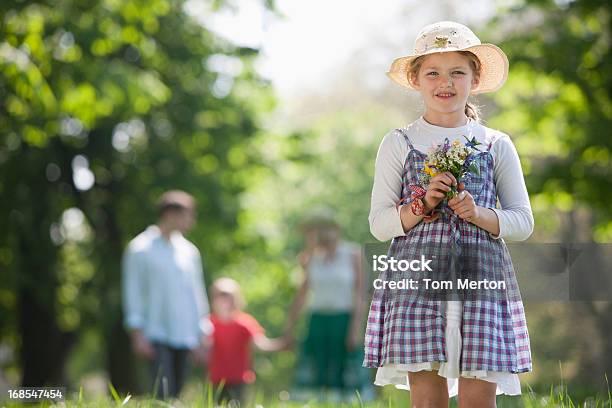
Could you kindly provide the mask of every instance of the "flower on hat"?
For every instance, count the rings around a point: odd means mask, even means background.
[[[447,46],[450,42],[448,36],[436,36],[434,42],[437,48],[442,48]]]

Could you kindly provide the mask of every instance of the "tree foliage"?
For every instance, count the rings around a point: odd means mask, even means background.
[[[135,388],[130,370],[131,358],[121,326],[119,286],[120,257],[127,241],[155,219],[154,202],[163,190],[182,187],[196,196],[202,221],[191,237],[202,250],[209,269],[221,268],[240,247],[237,229],[238,194],[245,189],[247,170],[258,161],[248,150],[248,140],[258,129],[258,114],[274,106],[267,82],[257,76],[252,65],[258,50],[235,47],[213,35],[183,11],[183,1],[155,0],[59,1],[5,1],[0,6],[1,33],[0,52],[0,190],[3,198],[0,204],[0,265],[6,273],[0,288],[0,329],[19,350],[24,384],[62,383],[62,366],[76,333],[87,327],[98,328],[105,343],[111,377],[120,389]]]
[[[522,155],[529,190],[533,195],[536,210],[546,210],[549,216],[551,207],[564,213],[586,207],[593,215],[591,240],[608,243],[612,237],[611,203],[610,194],[612,190],[610,125],[612,117],[612,80],[608,74],[612,66],[610,51],[610,16],[609,3],[601,1],[525,1],[510,9],[501,11],[489,23],[489,33],[509,55],[511,70],[507,85],[494,96],[500,111],[491,123],[518,137],[517,146]]]
[[[511,133],[520,153],[536,221],[537,239],[545,241],[609,243],[612,238],[612,189],[611,170],[612,140],[610,136],[612,113],[612,79],[609,74],[612,67],[610,13],[610,2],[589,0],[571,1],[536,1],[524,0],[509,9],[502,10],[488,24],[488,37],[495,38],[509,56],[511,68],[508,83],[494,97],[498,110],[490,124]],[[542,372],[557,373],[557,360],[562,359],[575,366],[570,375],[575,383],[605,389],[604,374],[612,369],[612,343],[608,340],[612,325],[612,302],[574,302],[533,308],[545,312],[529,327],[535,331],[534,356],[541,361]],[[566,332],[551,344],[550,337],[551,329],[558,333]],[[569,331],[565,321],[550,320],[550,310],[555,310],[553,317],[571,322]],[[546,374],[541,377],[547,381],[552,375]],[[600,282],[588,282],[595,287]]]

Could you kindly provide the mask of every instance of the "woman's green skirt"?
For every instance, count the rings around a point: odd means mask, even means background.
[[[295,376],[295,388],[312,389],[333,389],[344,392],[360,391],[364,387],[371,387],[370,371],[362,367],[363,355],[363,347],[360,343],[351,351],[347,350],[346,343],[350,322],[351,314],[347,312],[331,313],[311,312],[308,323],[308,333],[302,345]]]

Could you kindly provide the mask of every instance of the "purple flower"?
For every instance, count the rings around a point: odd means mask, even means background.
[[[448,138],[445,138],[443,149],[443,153],[444,152],[446,153],[450,148],[450,143]]]
[[[465,160],[464,164],[463,165],[464,168],[468,168],[471,163],[474,159],[474,155],[473,153],[469,153]]]
[[[467,141],[465,144],[466,147],[471,148],[476,150],[480,150],[479,149],[475,147],[482,144],[481,143],[477,141],[475,135],[474,138],[473,136],[471,140],[464,136],[465,137]]]

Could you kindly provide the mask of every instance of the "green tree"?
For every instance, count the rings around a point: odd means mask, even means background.
[[[567,1],[525,0],[506,10],[500,10],[488,25],[488,38],[497,38],[510,59],[510,73],[508,82],[502,90],[494,95],[498,113],[490,120],[491,126],[503,129],[513,136],[521,157],[539,231],[548,231],[549,236],[565,242],[580,241],[606,243],[612,239],[612,189],[611,168],[612,140],[610,136],[612,79],[609,74],[612,67],[610,51],[610,2],[589,0]],[[584,302],[566,306],[565,317],[580,322],[591,319],[601,345],[597,358],[592,358],[593,339],[573,333],[574,344],[589,345],[579,354],[576,380],[589,385],[604,383],[604,373],[612,373],[612,342],[609,337],[612,330],[612,303]]]
[[[230,254],[248,243],[233,245],[238,205],[236,197],[245,187],[245,174],[257,159],[248,151],[246,141],[258,130],[258,114],[274,106],[268,84],[254,73],[253,60],[258,50],[236,47],[214,36],[184,12],[184,2],[167,0],[83,1],[62,0],[37,2],[5,1],[0,6],[1,35],[0,50],[0,215],[0,267],[7,272],[0,287],[0,328],[4,338],[19,348],[22,385],[65,384],[63,369],[67,355],[79,332],[88,327],[99,331],[112,383],[120,390],[138,390],[128,339],[122,327],[120,304],[120,261],[125,243],[155,218],[153,203],[161,192],[170,188],[181,188],[195,193],[203,220],[192,236],[201,248],[210,271],[226,263]],[[74,244],[61,221],[74,206],[68,215],[83,214],[89,236]]]

